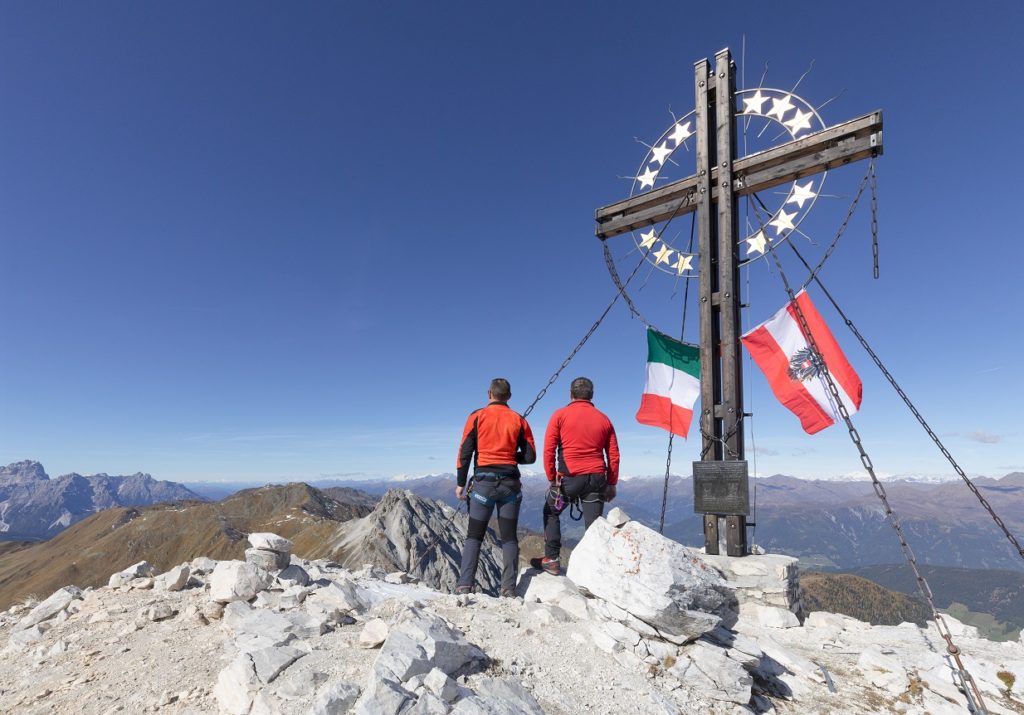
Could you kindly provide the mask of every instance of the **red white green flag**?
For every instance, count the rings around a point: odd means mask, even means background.
[[[649,328],[647,332],[648,349],[647,376],[640,408],[636,415],[637,422],[662,428],[684,438],[687,436],[693,413],[693,407],[700,393],[700,371],[699,348],[680,342]]]
[[[767,378],[773,392],[782,404],[797,415],[804,430],[810,434],[823,430],[840,419],[839,413],[822,372],[822,359],[836,385],[840,397],[849,414],[854,414],[861,406],[862,386],[860,379],[847,360],[833,336],[805,291],[801,291],[794,302],[789,303],[768,320],[742,336],[742,341]],[[816,354],[803,334],[794,304],[798,304],[820,353]]]

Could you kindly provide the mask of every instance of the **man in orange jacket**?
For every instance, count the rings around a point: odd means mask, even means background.
[[[492,513],[497,509],[499,533],[503,555],[501,596],[514,596],[518,571],[519,548],[517,530],[522,494],[518,464],[534,464],[537,455],[532,432],[526,420],[508,407],[511,391],[509,381],[501,377],[491,381],[488,393],[489,405],[471,413],[464,429],[457,462],[457,483],[455,494],[458,499],[464,498],[470,465],[475,455],[473,484],[469,496],[469,526],[462,556],[460,573],[455,593],[470,593],[473,589],[481,545]]]
[[[586,529],[599,516],[603,514],[604,503],[615,498],[620,458],[615,431],[608,417],[594,407],[592,401],[594,389],[592,381],[584,377],[573,379],[570,389],[571,403],[553,413],[547,428],[544,445],[544,463],[546,475],[551,485],[543,509],[543,518],[545,538],[545,556],[541,559],[532,559],[531,564],[553,574],[559,574],[561,541],[560,514],[566,505],[578,498]]]

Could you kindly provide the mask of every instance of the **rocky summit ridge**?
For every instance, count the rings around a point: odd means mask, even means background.
[[[148,712],[241,715],[357,713],[361,715],[485,715],[599,713],[961,713],[967,711],[936,631],[907,624],[882,628],[839,615],[803,612],[796,559],[783,556],[711,557],[667,539],[616,509],[597,520],[574,551],[565,577],[524,569],[516,598],[450,594],[428,586],[406,571],[354,564],[355,550],[346,562],[298,557],[290,540],[270,532],[249,533],[245,560],[194,559],[160,572],[144,561],[112,574],[106,585],[82,590],[69,584],[40,601],[17,604],[0,615],[0,712],[98,714]],[[991,713],[1024,713],[1024,644],[984,642],[972,628],[948,620]],[[394,496],[393,521],[370,528],[371,519],[341,537],[348,544],[394,529],[380,553],[399,552],[427,534],[413,522],[416,504]]]

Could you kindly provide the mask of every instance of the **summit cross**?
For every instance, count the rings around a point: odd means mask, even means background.
[[[659,187],[651,190],[596,210],[596,234],[602,241],[696,211],[699,281],[701,388],[700,427],[702,439],[701,459],[693,463],[695,511],[703,514],[706,553],[719,554],[719,534],[724,520],[726,551],[728,556],[743,556],[748,552],[749,480],[742,425],[744,413],[740,331],[741,288],[738,250],[739,198],[882,153],[882,111],[876,111],[751,155],[737,157],[735,64],[727,47],[716,54],[713,72],[708,58],[695,63],[696,129],[696,174]],[[744,102],[766,101],[757,95]]]

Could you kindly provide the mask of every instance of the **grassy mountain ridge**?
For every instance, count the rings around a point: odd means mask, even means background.
[[[245,535],[255,531],[272,531],[293,540],[296,552],[312,558],[326,556],[326,543],[341,522],[367,515],[369,507],[344,503],[302,483],[281,486],[262,487],[239,492],[221,502],[178,502],[142,507],[107,509],[75,524],[49,540],[0,553],[0,611],[27,595],[46,596],[68,583],[82,587],[104,585],[111,573],[145,559],[161,570],[202,555],[220,559],[244,559]]]
[[[821,611],[844,614],[875,625],[898,625],[904,621],[924,625],[931,617],[931,612],[926,603],[902,593],[889,590],[865,578],[851,574],[808,571],[801,573],[800,580],[805,608],[808,612]]]
[[[1024,574],[1007,570],[962,568],[919,565],[922,575],[927,579],[938,608],[946,609],[955,603],[961,604],[975,614],[989,614],[995,619],[1018,628],[1024,628]],[[905,564],[869,566],[850,570],[855,574],[871,580],[895,591],[910,594],[916,593],[917,589],[913,574]]]

